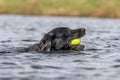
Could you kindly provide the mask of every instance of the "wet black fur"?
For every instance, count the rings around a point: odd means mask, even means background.
[[[85,35],[85,30],[84,28],[74,29],[73,30],[69,28],[65,27],[58,27],[60,28],[56,28],[52,30],[45,35],[44,36],[40,42],[25,49],[25,51],[36,51],[45,52],[52,51],[67,50],[73,50],[77,51],[82,50],[84,49],[84,45],[79,44],[81,45],[78,45],[74,46],[76,45],[71,45],[70,42],[71,39],[82,37]]]

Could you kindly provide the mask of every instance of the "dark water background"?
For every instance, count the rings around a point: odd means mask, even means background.
[[[120,80],[120,19],[104,19],[84,18],[61,17],[54,17],[26,16],[5,15],[1,15],[0,18],[0,71],[0,80]],[[62,26],[67,26],[74,29],[74,28],[85,27],[87,32],[86,35],[83,39],[82,43],[86,46],[85,50],[78,54],[79,53],[72,53],[74,52],[68,53],[52,53],[54,54],[48,53],[46,54],[33,52],[29,53],[15,53],[17,52],[9,53],[4,53],[4,51],[8,51],[18,47],[26,47],[32,44],[39,42],[45,33],[57,27],[61,27]]]

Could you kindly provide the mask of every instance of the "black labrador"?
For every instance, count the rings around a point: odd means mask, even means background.
[[[85,29],[83,28],[75,29],[73,30],[69,28],[65,27],[58,27],[60,28],[56,28],[49,32],[44,36],[40,42],[41,43],[38,43],[25,49],[25,51],[31,51],[46,52],[52,51],[67,50],[73,50],[77,51],[82,50],[84,49],[84,45],[78,44],[80,45],[72,45],[70,44],[70,40],[77,38],[80,38],[84,36],[85,34]]]

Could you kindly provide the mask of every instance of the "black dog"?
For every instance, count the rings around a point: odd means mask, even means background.
[[[84,36],[85,34],[85,29],[83,28],[76,29],[72,30],[68,28],[64,27],[61,27],[59,28],[54,29],[46,34],[40,42],[41,43],[34,44],[36,45],[31,46],[28,48],[26,48],[26,51],[35,51],[46,52],[51,51],[66,50],[73,50],[77,51],[82,50],[84,49],[84,45],[79,44],[81,45],[72,45],[70,44],[70,40],[77,38],[80,38]]]

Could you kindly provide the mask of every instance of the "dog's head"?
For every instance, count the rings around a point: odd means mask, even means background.
[[[78,44],[74,45],[70,43],[72,39],[73,40],[74,39],[83,37],[85,34],[85,29],[83,28],[76,29],[72,30],[68,28],[57,28],[47,33],[41,41],[40,43],[41,51],[50,51],[65,50],[73,50],[77,51],[82,50],[84,49],[84,45]]]

